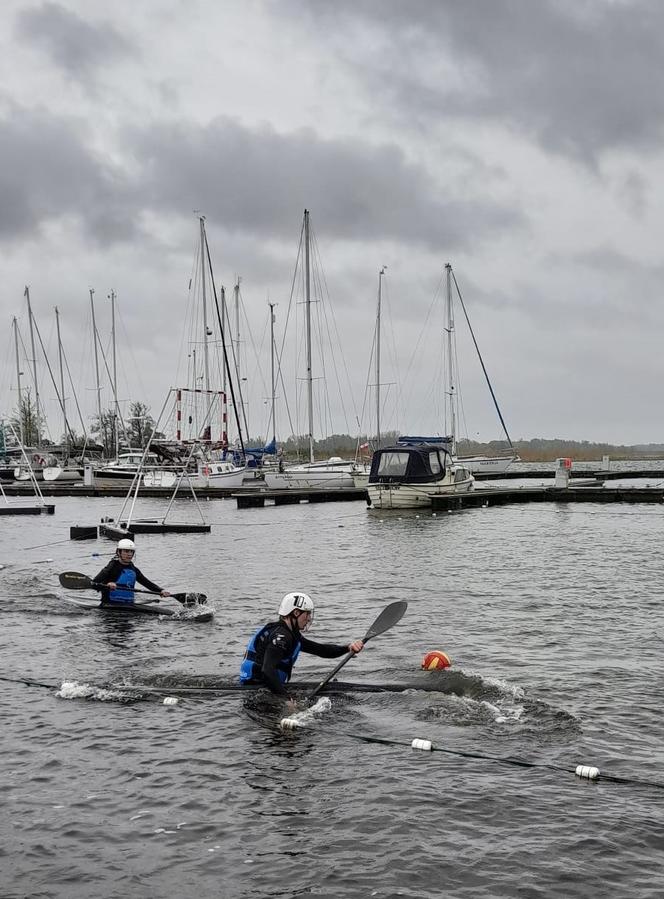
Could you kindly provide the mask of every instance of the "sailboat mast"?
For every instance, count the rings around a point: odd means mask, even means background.
[[[238,276],[234,288],[234,301],[235,323],[236,341],[235,339],[236,349],[236,354],[235,359],[238,383],[241,381],[240,347],[240,304],[239,299],[240,283],[240,279]]]
[[[21,376],[19,356],[18,325],[16,317],[13,317],[12,322],[14,331],[15,347],[16,370],[17,380],[18,410],[20,440],[22,447],[24,444],[24,418],[22,406],[22,399]]]
[[[314,462],[313,414],[313,388],[312,365],[311,318],[310,271],[310,246],[309,213],[305,208],[304,215],[305,268],[305,298],[306,320],[306,355],[307,377],[307,391],[309,455],[310,464]]]
[[[452,266],[448,262],[445,267],[446,271],[446,279],[447,347],[448,377],[448,383],[447,387],[449,400],[450,448],[452,455],[456,455],[456,399],[454,379],[453,350],[453,340],[454,324],[452,298]]]
[[[228,445],[228,411],[227,388],[227,373],[226,366],[222,361],[222,409],[221,413],[222,427],[221,440],[224,445]],[[227,317],[226,296],[225,287],[222,285],[220,289],[221,303],[221,314],[222,322],[225,322]]]
[[[117,392],[117,364],[116,341],[115,316],[115,302],[116,294],[112,288],[110,295],[111,305],[111,325],[113,380],[113,392],[115,408],[114,419],[114,430],[115,450],[116,458],[119,458],[119,430],[118,426],[119,412],[119,408]]]
[[[382,279],[386,268],[384,265],[379,272],[376,325],[376,449],[380,448],[381,435],[380,422],[381,399],[380,390],[381,385],[380,374],[380,366],[381,362],[380,358],[381,348],[381,316],[382,294]]]
[[[276,304],[269,302],[270,312],[270,334],[271,356],[271,408],[272,430],[272,442],[276,444],[276,418],[275,375],[275,354],[274,331],[275,318],[274,309]]]
[[[60,324],[59,311],[56,305],[55,309],[58,350],[61,398],[63,418],[65,441],[67,441],[69,436],[69,429],[66,411],[66,403],[64,377],[63,360]]]
[[[37,444],[41,443],[41,434],[39,414],[40,407],[38,382],[37,378],[36,355],[34,337],[34,327],[33,318],[30,300],[29,287],[26,285],[24,293],[27,301],[31,346],[32,358],[33,376],[35,388],[35,402],[36,418],[35,416]]]
[[[206,276],[206,259],[205,250],[206,246],[205,231],[205,219],[202,215],[200,218],[201,264],[201,274],[202,296],[204,341],[203,340],[204,358],[204,380],[206,395],[206,425],[205,430],[211,434],[211,401],[210,386],[209,353],[208,339],[211,332],[208,326],[207,313]]]
[[[98,334],[96,326],[94,303],[94,289],[90,287],[89,291],[91,307],[95,367],[96,392],[97,396],[97,406],[99,421],[99,432],[101,441],[103,444],[103,427],[101,403],[101,392],[99,372],[98,343]]]

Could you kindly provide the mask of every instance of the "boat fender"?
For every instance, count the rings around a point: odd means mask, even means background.
[[[601,771],[596,767],[587,765],[578,765],[576,768],[575,773],[578,777],[590,780],[598,780]]]
[[[428,751],[432,751],[433,748],[432,743],[430,740],[416,738],[412,740],[411,747],[413,749]]]

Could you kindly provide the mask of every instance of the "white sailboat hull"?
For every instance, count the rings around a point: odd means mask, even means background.
[[[496,474],[504,473],[510,466],[514,462],[519,461],[519,457],[514,454],[509,456],[492,457],[486,456],[457,457],[457,461],[473,473]]]
[[[260,468],[243,466],[238,467],[228,463],[221,463],[211,462],[200,466],[196,474],[186,472],[182,477],[181,486],[186,488],[189,484],[195,489],[215,488],[226,489],[236,489],[256,484],[256,482],[262,483],[262,474]],[[174,488],[180,477],[180,472],[169,470],[154,470],[146,473],[143,478],[144,487]]]
[[[334,490],[355,489],[354,474],[358,472],[357,466],[351,462],[344,463],[312,463],[293,466],[281,472],[265,472],[265,484],[268,489],[293,489],[297,490],[320,489]]]
[[[24,466],[17,466],[14,470],[14,479],[17,481],[31,481],[34,476],[34,480],[43,481],[43,468],[41,467],[34,466],[30,469]]]
[[[67,482],[82,481],[84,472],[82,468],[63,466],[52,466],[43,468],[43,477],[44,481],[57,481],[60,483]]]

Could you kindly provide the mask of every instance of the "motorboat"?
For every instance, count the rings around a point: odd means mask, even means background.
[[[420,443],[413,445],[398,444],[377,450],[373,456],[367,487],[369,501],[372,507],[379,509],[401,509],[431,507],[431,496],[442,494],[465,493],[473,489],[474,477],[466,467],[458,462],[439,444]]]

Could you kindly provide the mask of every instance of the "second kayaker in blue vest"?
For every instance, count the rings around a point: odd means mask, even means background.
[[[313,622],[314,604],[311,598],[303,593],[293,592],[283,597],[278,610],[279,619],[263,626],[253,635],[247,647],[240,671],[240,684],[263,684],[276,694],[287,695],[285,685],[289,682],[293,666],[301,651],[325,658],[336,658],[348,652],[360,653],[364,645],[363,640],[357,640],[345,645],[314,642],[302,634]]]
[[[147,589],[164,597],[172,595],[148,579],[142,573],[133,563],[135,552],[135,545],[133,541],[127,538],[123,538],[118,543],[115,557],[104,567],[94,579],[95,584],[101,585],[96,587],[102,594],[102,604],[121,603],[134,603],[134,587],[137,582]]]

